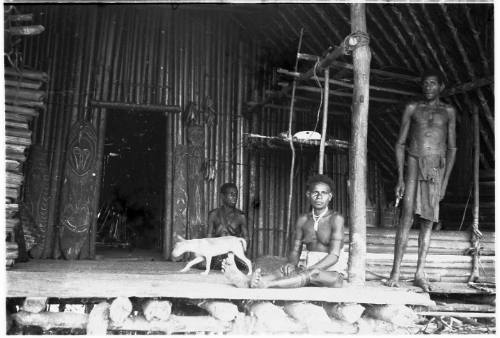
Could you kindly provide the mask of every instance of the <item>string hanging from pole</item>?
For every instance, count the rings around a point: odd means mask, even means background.
[[[289,143],[292,154],[289,181],[289,191],[288,202],[286,226],[286,235],[285,252],[287,252],[290,241],[291,223],[291,210],[293,195],[293,181],[294,177],[295,157],[295,150],[293,142],[292,130],[293,118],[294,102],[295,98],[296,84],[297,80],[294,77],[292,87],[292,92],[289,115],[289,119],[288,134]],[[298,68],[299,55],[301,47],[304,29],[301,28],[300,34],[294,71],[297,72]]]

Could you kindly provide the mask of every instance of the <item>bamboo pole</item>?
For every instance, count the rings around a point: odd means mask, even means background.
[[[426,69],[430,67],[429,57],[424,51],[424,46],[422,45],[414,32],[414,29],[411,29],[408,24],[410,21],[403,17],[403,13],[399,10],[398,6],[389,6],[392,10],[406,34],[410,36],[410,40],[416,47],[414,50],[418,53],[410,53],[413,55],[418,54],[425,65]]]
[[[403,80],[418,83],[421,81],[420,77],[413,76],[386,71],[378,69],[371,69],[370,72],[374,74],[389,77]],[[333,66],[340,67],[347,69],[353,69],[352,65],[344,62],[338,61],[333,61],[331,65]]]
[[[318,173],[323,175],[324,166],[325,144],[327,130],[328,118],[328,101],[329,95],[324,95],[323,110],[322,130],[321,137],[319,153],[319,166]],[[325,93],[329,93],[329,70],[327,67],[324,72],[324,89]]]
[[[404,48],[406,50],[412,50],[412,46],[408,46],[407,39],[405,39],[398,27],[399,26],[394,25],[392,19],[385,10],[383,6],[381,4],[377,4],[377,6],[383,17],[386,19],[388,27],[392,27],[392,29],[395,34],[398,38],[401,44]],[[423,68],[422,64],[419,59],[415,56],[415,53],[409,53],[411,58],[415,64],[419,72],[423,72]],[[389,35],[389,39],[392,40],[390,36]],[[411,70],[414,67],[410,67]]]
[[[415,7],[411,4],[407,4],[406,7],[409,12],[414,24],[416,25],[417,29],[427,48],[430,52],[435,62],[438,66],[440,71],[443,76],[447,77],[447,73],[444,69],[442,63],[435,50],[432,46],[427,34],[426,34],[422,25],[416,13]]]
[[[393,64],[398,64],[397,61],[398,59],[402,61],[406,67],[406,68],[410,69],[414,68],[410,64],[409,60],[405,56],[406,54],[401,51],[398,44],[394,41],[393,37],[389,34],[379,20],[379,15],[374,14],[372,10],[371,11],[371,6],[368,6],[366,10],[369,18],[372,20],[377,28],[385,39],[391,46],[394,54],[398,56]],[[379,34],[374,34],[377,35]]]
[[[446,6],[441,3],[440,7],[445,17],[447,25],[451,31],[455,42],[458,48],[463,61],[464,61],[469,76],[474,80],[476,76],[475,76],[473,67],[471,63],[463,45],[460,39],[456,28],[449,14],[448,14]],[[490,126],[491,130],[495,130],[494,127],[494,119],[483,93],[481,89],[478,88],[476,91],[478,96],[486,118]]]
[[[419,93],[389,88],[377,86],[370,85],[370,90],[374,90],[381,91],[398,94],[410,96],[416,96],[420,95]],[[332,79],[327,80],[329,83],[337,85],[348,88],[353,88],[354,86],[348,82]],[[277,68],[277,73],[284,74],[289,76],[296,77],[300,76],[300,73],[291,72],[281,68]],[[318,77],[318,80],[325,81],[325,77]]]
[[[348,270],[349,282],[357,285],[364,284],[365,278],[366,244],[366,187],[367,137],[369,98],[369,83],[371,55],[369,45],[359,46],[353,50],[354,82],[352,125],[351,137],[352,143],[350,151],[350,169],[351,195],[349,212],[351,225],[349,252],[349,265]],[[351,4],[351,32],[366,32],[366,5],[361,3]]]
[[[142,111],[140,110],[159,112],[164,113],[168,112],[169,113],[176,113],[181,112],[181,107],[177,105],[168,105],[146,104],[139,104],[131,103],[115,102],[96,100],[91,100],[90,102],[91,106],[98,108],[117,109],[121,109],[129,111],[130,110],[135,110]]]
[[[441,97],[446,97],[464,93],[470,91],[477,89],[481,87],[490,85],[494,83],[494,81],[493,76],[489,76],[487,77],[460,84],[449,89],[445,89],[445,90],[441,95]]]
[[[392,103],[397,103],[401,102],[400,100],[384,98],[374,97],[370,97],[369,99],[375,102]],[[321,92],[322,90],[321,88],[310,86],[300,85],[302,86],[297,86],[296,89],[311,92]],[[328,90],[329,95],[345,97],[351,97],[354,95],[353,94],[341,91],[332,90]],[[286,88],[287,84],[283,82],[279,82],[278,84]]]
[[[464,5],[459,7],[463,8],[465,12],[466,18],[467,21],[471,30],[476,44],[476,48],[479,53],[480,57],[483,67],[484,74],[489,74],[490,72],[490,67],[483,48],[483,45],[481,44],[479,31],[476,28],[470,12],[470,6],[468,5]]]
[[[12,68],[7,67],[4,70],[5,75],[9,76],[18,77],[35,80],[39,80],[45,82],[47,82],[49,78],[46,72],[24,70],[20,72]]]

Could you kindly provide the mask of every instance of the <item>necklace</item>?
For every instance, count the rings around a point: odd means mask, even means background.
[[[322,213],[316,216],[314,213],[314,210],[312,210],[312,215],[314,223],[314,231],[317,232],[319,226],[319,222],[322,217],[328,212],[328,208],[326,208]]]

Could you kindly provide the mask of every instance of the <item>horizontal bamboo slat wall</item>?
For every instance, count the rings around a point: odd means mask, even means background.
[[[223,13],[192,10],[165,5],[140,6],[124,5],[97,6],[93,5],[61,5],[27,6],[19,5],[19,10],[25,13],[32,12],[47,29],[44,35],[30,40],[25,46],[26,67],[48,70],[51,80],[48,95],[48,111],[39,120],[37,127],[38,140],[50,153],[51,187],[52,197],[50,223],[58,223],[58,202],[64,155],[63,151],[69,125],[80,117],[89,116],[100,135],[99,143],[103,144],[105,125],[105,109],[89,107],[90,100],[112,101],[141,104],[179,105],[183,110],[192,101],[202,113],[198,119],[202,124],[207,116],[206,101],[210,98],[216,111],[216,123],[211,128],[205,127],[205,157],[215,168],[215,179],[205,182],[205,213],[218,206],[218,187],[225,182],[232,181],[238,184],[240,191],[239,207],[245,210],[248,201],[244,196],[247,171],[242,144],[245,123],[242,113],[243,104],[255,88],[258,63],[258,47],[247,37],[243,37],[229,17]],[[166,114],[166,198],[164,216],[167,233],[162,235],[168,239],[173,216],[172,184],[173,180],[173,156],[175,145],[186,144],[185,126],[181,114]],[[165,256],[171,251],[171,239],[164,243],[163,251]],[[51,257],[53,248],[49,248],[44,257]],[[90,242],[90,257],[94,253]]]

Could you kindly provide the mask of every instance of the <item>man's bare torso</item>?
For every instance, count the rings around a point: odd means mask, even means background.
[[[332,238],[333,232],[333,224],[335,224],[335,218],[340,217],[339,214],[330,210],[329,213],[320,219],[318,229],[316,232],[314,229],[314,223],[311,212],[304,216],[306,218],[304,223],[302,227],[303,231],[303,237],[302,242],[306,244],[307,250],[312,251],[325,252],[329,252],[330,248],[330,242]]]
[[[409,153],[415,156],[422,156],[436,154],[446,154],[447,144],[448,125],[449,117],[448,112],[449,106],[445,104],[441,103],[435,106],[431,106],[423,102],[414,103],[415,107],[411,119]]]
[[[229,213],[224,213],[223,208],[218,208],[210,212],[213,213],[214,228],[213,231],[214,231],[213,235],[218,236],[225,236],[229,235],[233,236],[242,237],[243,235],[242,227],[244,224],[243,219],[244,215],[242,211],[238,209],[232,209]]]

